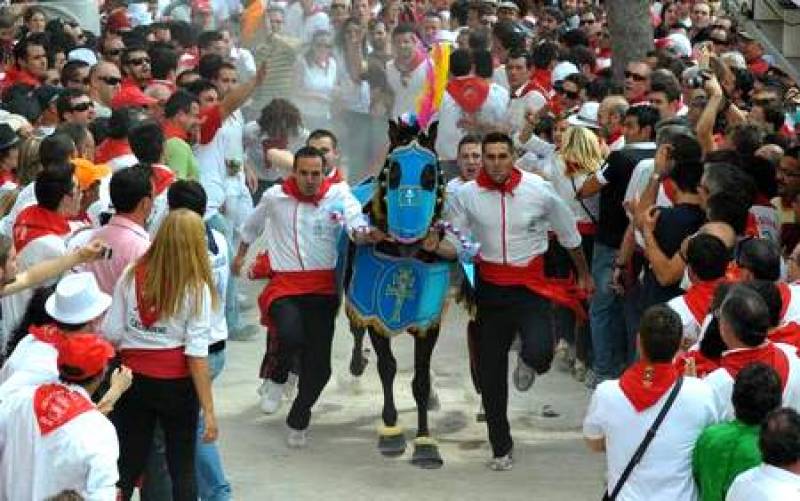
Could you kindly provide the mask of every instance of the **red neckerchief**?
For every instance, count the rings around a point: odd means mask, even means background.
[[[725,275],[726,280],[732,282],[741,282],[741,268],[732,260],[728,265]]]
[[[67,235],[70,231],[70,227],[66,219],[61,215],[56,212],[43,208],[38,205],[33,205],[20,212],[13,226],[13,235],[15,251],[20,252],[29,243],[38,238],[53,234],[60,236]]]
[[[768,335],[769,340],[774,343],[778,342],[788,344],[797,348],[800,348],[800,325],[795,322],[790,322],[787,324],[772,330]]]
[[[610,59],[612,56],[612,49],[610,48],[599,48],[597,52],[597,57],[599,58],[606,59]]]
[[[427,53],[423,50],[421,48],[417,48],[414,53],[411,60],[407,66],[403,67],[397,64],[399,62],[395,60],[395,66],[398,70],[403,78],[403,79],[407,79],[410,75],[414,71],[427,59]],[[404,84],[407,85],[407,82]]]
[[[17,84],[29,85],[35,88],[41,86],[41,80],[26,70],[23,70],[13,66],[6,71],[6,86],[10,87]]]
[[[770,65],[767,61],[760,57],[752,62],[747,63],[748,70],[752,73],[757,76],[761,76],[765,74],[769,69]]]
[[[29,327],[29,333],[36,339],[41,342],[49,344],[57,347],[65,338],[64,333],[54,324],[41,325],[41,326],[36,325]]]
[[[98,146],[95,152],[95,157],[94,161],[99,164],[107,163],[115,158],[132,154],[132,150],[126,138],[121,139],[107,138]]]
[[[480,77],[471,76],[453,78],[446,86],[447,92],[464,111],[468,113],[474,113],[478,111],[487,99],[490,88],[490,84]]]
[[[335,184],[343,182],[344,180],[341,173],[340,169],[336,167],[334,167],[328,175],[327,178],[330,182],[331,184]]]
[[[789,362],[785,353],[772,342],[767,341],[760,346],[752,348],[738,349],[734,351],[723,353],[719,364],[735,379],[741,370],[751,364],[757,362],[761,362],[775,369],[780,377],[784,389],[788,380],[789,366]]]
[[[623,132],[618,130],[614,130],[609,136],[606,141],[609,146],[613,144],[623,136]]]
[[[637,412],[641,412],[655,404],[673,385],[679,376],[679,372],[675,368],[672,363],[649,363],[640,361],[635,363],[625,371],[619,380],[620,388]]]
[[[691,285],[683,296],[684,301],[698,325],[702,325],[710,307],[715,292],[718,285],[726,280],[722,278],[717,280],[703,281]]]
[[[323,180],[320,188],[315,195],[309,196],[302,194],[294,177],[290,176],[283,182],[282,187],[283,192],[302,203],[308,203],[316,205],[323,199],[332,184],[331,180],[327,178]]]
[[[69,218],[68,217],[68,221],[83,223],[90,225],[92,224],[92,221],[87,212],[88,211],[83,211]]]
[[[779,282],[777,285],[780,294],[781,302],[781,308],[780,313],[778,318],[782,320],[785,316],[791,301],[792,295],[791,289],[787,283],[783,282]]]
[[[137,264],[134,270],[134,281],[137,304],[137,309],[139,313],[140,320],[145,327],[149,328],[157,322],[160,316],[160,312],[155,305],[148,301],[144,296],[144,286],[147,275],[147,267],[143,264]]]
[[[744,232],[744,235],[749,237],[758,238],[759,234],[757,221],[755,216],[752,212],[748,212],[746,220],[746,224]]]
[[[172,120],[168,119],[163,122],[162,130],[163,129],[165,139],[176,138],[189,142],[189,134],[186,130],[175,123]]]
[[[507,178],[503,183],[499,184],[492,180],[486,173],[484,169],[480,169],[475,182],[481,187],[488,190],[493,190],[513,195],[513,191],[520,183],[522,179],[522,174],[520,170],[515,167]]]
[[[136,87],[143,91],[150,82],[146,82],[142,87],[133,77],[124,77],[121,82],[121,88],[128,86],[131,87]]]
[[[152,172],[151,179],[154,191],[154,196],[162,195],[171,185],[175,181],[176,177],[174,173],[166,167],[158,164],[151,165]]]
[[[0,171],[0,185],[8,183],[18,184],[16,177],[14,172],[9,170]]]
[[[34,411],[40,432],[43,436],[48,434],[80,415],[96,408],[94,404],[83,395],[60,384],[53,383],[40,386],[34,392]]]
[[[661,184],[663,188],[665,195],[670,202],[675,203],[675,198],[677,195],[677,186],[675,182],[670,178],[665,178]]]
[[[545,98],[551,97],[553,89],[552,86],[552,74],[549,70],[536,68],[532,71],[529,83],[533,85],[537,90],[541,89],[542,93]]]

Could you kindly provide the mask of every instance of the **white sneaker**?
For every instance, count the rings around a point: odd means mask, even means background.
[[[513,461],[511,453],[504,456],[492,458],[487,464],[488,468],[493,471],[509,471],[513,469]]]
[[[265,379],[263,381],[262,379],[262,384],[258,387],[257,392],[257,396],[261,396],[265,393],[268,386],[267,382],[269,381]]]
[[[296,393],[298,382],[298,375],[290,371],[286,383],[284,386],[283,394],[286,399],[290,400],[294,399]]]
[[[280,384],[270,380],[266,380],[263,386],[263,393],[261,394],[260,407],[263,413],[268,414],[273,414],[277,412],[281,405],[283,392],[285,384]]]
[[[287,444],[289,448],[300,449],[305,448],[308,444],[308,434],[307,430],[296,430],[292,428],[289,428],[287,439]]]

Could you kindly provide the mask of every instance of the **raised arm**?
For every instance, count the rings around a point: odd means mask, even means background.
[[[263,84],[267,74],[267,70],[266,63],[262,63],[258,68],[254,77],[248,81],[238,85],[231,90],[225,97],[220,104],[222,121],[224,120],[235,111],[243,106],[257,87]]]

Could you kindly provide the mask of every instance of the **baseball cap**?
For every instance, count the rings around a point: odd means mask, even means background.
[[[75,176],[77,179],[81,190],[85,190],[89,188],[97,181],[99,181],[112,173],[111,168],[105,164],[96,164],[84,158],[76,158],[71,160],[72,163],[75,169]]]
[[[82,381],[96,376],[102,373],[110,360],[114,357],[115,353],[114,349],[110,343],[97,334],[91,333],[78,333],[65,336],[58,346],[57,366],[62,379],[73,381]]]
[[[126,107],[145,107],[159,102],[155,99],[146,95],[141,89],[134,85],[123,85],[121,88],[112,99],[111,105],[112,109],[116,109]]]

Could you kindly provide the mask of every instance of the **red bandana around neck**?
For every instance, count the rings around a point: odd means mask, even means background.
[[[116,158],[119,157],[132,154],[132,150],[127,140],[128,139],[122,139],[106,138],[98,147],[95,153],[95,157],[94,161],[98,164],[107,163]]]
[[[522,172],[515,167],[507,178],[503,183],[499,184],[490,178],[484,169],[480,169],[475,182],[481,187],[488,190],[495,190],[503,193],[507,193],[513,195],[513,191],[520,183],[522,179]]]
[[[34,392],[34,411],[40,432],[43,436],[48,434],[82,414],[95,409],[94,404],[83,395],[60,384],[53,383],[40,386]]]
[[[790,345],[800,349],[800,324],[794,322],[790,322],[787,324],[772,330],[768,335],[769,340],[773,342],[773,343],[778,342]]]
[[[785,316],[789,306],[791,302],[792,294],[791,289],[787,283],[783,282],[779,282],[777,285],[779,292],[781,300],[781,308],[779,318],[782,321]]]
[[[718,279],[716,280],[704,281],[693,284],[689,287],[683,297],[687,306],[698,325],[702,325],[705,318],[708,313],[715,292],[718,285],[724,281],[724,279]]]
[[[782,385],[785,388],[788,379],[789,369],[789,362],[785,353],[772,342],[768,341],[758,347],[741,349],[722,354],[720,365],[735,379],[740,371],[752,363],[761,362],[775,369],[780,377]]]
[[[661,183],[664,193],[667,198],[671,203],[675,204],[675,200],[677,195],[677,186],[673,179],[669,178],[665,178]]]
[[[311,196],[304,195],[300,190],[296,180],[292,175],[283,182],[282,187],[283,192],[300,202],[304,203],[308,203],[316,205],[322,200],[333,183],[331,179],[329,178],[324,179],[317,193]]]
[[[472,76],[453,78],[447,85],[446,89],[448,93],[465,112],[470,113],[474,113],[478,111],[487,99],[489,93],[490,87],[489,83],[480,77]]]
[[[40,326],[31,326],[29,329],[29,333],[37,340],[44,343],[50,344],[56,347],[66,338],[64,334],[55,324],[47,324]]]
[[[626,369],[619,381],[620,388],[637,411],[641,412],[655,404],[673,385],[680,374],[672,363],[648,363],[640,360],[627,369]]]
[[[147,275],[147,267],[143,264],[137,264],[134,270],[134,282],[136,295],[137,309],[139,313],[140,320],[144,326],[148,328],[155,324],[160,317],[160,313],[154,304],[153,304],[144,297],[144,286]]]
[[[38,205],[33,205],[20,212],[14,225],[13,230],[14,247],[18,253],[29,243],[34,240],[51,234],[61,236],[67,235],[70,231],[69,225],[66,219],[56,212],[43,208]]]
[[[327,178],[331,184],[335,184],[343,182],[344,180],[340,168],[334,167],[328,175]]]
[[[175,174],[165,166],[158,164],[152,165],[152,171],[151,180],[153,184],[154,194],[156,196],[160,195],[166,191],[176,179]]]
[[[402,67],[396,63],[394,64],[403,77],[409,77],[411,73],[417,69],[427,58],[427,53],[422,49],[418,47],[415,51],[411,59],[408,64]]]

